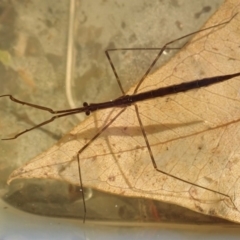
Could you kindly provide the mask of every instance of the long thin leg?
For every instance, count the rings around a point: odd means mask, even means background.
[[[63,117],[74,114],[76,114],[80,113],[79,108],[73,109],[68,109],[64,110],[56,111],[50,108],[48,108],[44,106],[34,104],[22,101],[15,98],[11,95],[9,94],[5,94],[7,95],[1,95],[0,97],[9,97],[11,101],[15,102],[19,104],[30,106],[30,107],[38,109],[49,112],[52,114],[59,114],[43,122],[38,124],[31,128],[25,130],[17,134],[13,137],[9,138],[4,138],[1,140],[10,140],[15,139],[23,134],[32,130],[38,128],[47,124],[54,121],[55,119]]]
[[[87,214],[85,198],[83,190],[82,176],[81,172],[80,161],[80,155],[93,141],[99,137],[101,133],[102,133],[118,118],[126,109],[126,107],[125,107],[110,121],[99,131],[91,138],[91,140],[80,149],[77,154],[78,168],[79,179],[80,191],[82,195],[84,209],[84,213],[83,222],[84,223],[86,219],[86,214]]]
[[[153,61],[150,66],[145,73],[141,78],[136,87],[134,91],[134,95],[138,90],[141,85],[145,79],[151,71],[162,54],[165,50],[170,49],[180,49],[184,47],[187,43],[185,43],[182,47],[178,48],[170,48],[167,46],[185,38],[195,35],[197,33],[212,29],[218,27],[228,24],[238,13],[237,13],[234,15],[228,20],[222,23],[200,30],[196,31],[181,37],[173,40],[167,43],[161,48],[123,48],[111,49],[107,49],[105,52],[105,54],[108,60],[112,70],[115,76],[120,89],[123,95],[125,95],[125,92],[123,88],[119,77],[111,59],[109,53],[111,51],[130,50],[160,50],[159,52]]]
[[[234,14],[229,20],[219,24],[200,30],[196,31],[181,37],[171,41],[165,44],[161,49],[158,54],[153,61],[149,68],[142,77],[138,84],[137,85],[134,91],[134,94],[137,93],[138,90],[144,80],[148,75],[158,60],[162,54],[167,48],[169,45],[179,41],[190,36],[192,36],[196,34],[197,33],[201,32],[218,27],[228,24],[238,13]],[[184,45],[186,45],[185,43]]]
[[[118,51],[127,51],[129,50],[134,51],[139,50],[137,51],[142,50],[160,50],[161,52],[162,48],[117,48],[115,49],[109,49],[105,50],[105,54],[107,58],[112,70],[114,74],[120,89],[122,93],[122,95],[124,95],[126,94],[123,88],[122,84],[118,75],[116,69],[110,56],[109,52]],[[178,50],[182,48],[167,48],[167,47],[163,50]],[[150,66],[151,67],[152,63]]]
[[[138,120],[143,136],[145,140],[146,145],[148,149],[149,153],[152,163],[153,166],[155,170],[167,176],[171,177],[175,179],[191,185],[197,187],[210,191],[217,194],[222,195],[222,196],[227,198],[232,202],[233,206],[237,209],[230,196],[226,194],[209,188],[193,183],[192,183],[188,181],[173,175],[164,171],[160,169],[159,170],[155,161],[154,156],[152,152],[150,144],[148,140],[148,138],[143,126],[137,105],[138,104],[134,104],[136,113]]]
[[[9,97],[11,101],[24,105],[25,105],[35,108],[45,111],[47,111],[54,114],[57,111],[55,111],[50,108],[44,107],[46,106],[37,105],[30,103],[19,100],[15,98],[12,95],[8,94],[4,94],[6,95],[1,95],[0,97]]]

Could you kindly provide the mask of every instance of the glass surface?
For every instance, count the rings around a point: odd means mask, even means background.
[[[104,53],[107,48],[161,47],[169,41],[199,29],[221,2],[217,1],[212,1],[210,6],[208,1],[167,1],[169,2],[139,0],[131,1],[65,1],[36,1],[0,1],[0,22],[1,26],[0,43],[0,61],[1,83],[0,94],[11,94],[18,99],[57,109],[81,106],[83,101],[94,102],[113,99],[122,95]],[[23,180],[15,181],[7,186],[7,178],[12,171],[50,147],[85,117],[84,114],[60,119],[39,129],[30,132],[12,141],[0,141],[0,154],[1,172],[0,176],[1,192],[1,198],[5,201],[4,206],[11,205],[23,211],[46,216],[78,219],[80,224],[83,216],[83,207],[79,188],[66,183],[52,180]],[[87,209],[87,221],[102,221],[125,225],[131,223],[136,225],[143,222],[190,223],[227,224],[226,221],[201,215],[174,205],[159,202],[149,199],[137,199],[108,194],[90,189],[85,189]],[[46,119],[49,115],[41,111],[20,105],[12,102],[6,98],[1,98],[0,103],[1,120],[0,125],[1,138],[17,133]],[[113,53],[114,62],[126,90],[140,79],[142,69],[147,69],[154,55],[149,51],[131,52],[130,57],[124,61],[126,52],[118,51]],[[177,51],[166,51],[158,63],[158,67]]]

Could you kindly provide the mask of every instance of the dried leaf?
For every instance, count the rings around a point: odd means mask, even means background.
[[[183,182],[158,172],[153,167],[145,141],[140,130],[135,111],[133,106],[123,109],[111,109],[97,112],[97,118],[91,116],[75,128],[55,145],[47,151],[41,154],[25,165],[12,173],[8,181],[18,178],[52,178],[67,181],[73,184],[79,184],[79,180],[77,160],[77,152],[86,144],[113,119],[117,118],[114,122],[83,150],[80,155],[81,169],[84,186],[94,188],[116,194],[156,199],[180,205],[201,213],[216,216],[240,223],[240,183],[239,179],[240,157],[239,143],[240,139],[239,125],[240,117],[240,104],[239,100],[240,78],[236,78],[214,86],[143,102],[138,104],[140,114],[158,168],[186,181],[197,184],[224,194],[229,197]],[[240,68],[239,58],[240,54],[239,42],[240,36],[240,13],[230,23],[222,27],[198,34],[191,43],[186,47],[166,65],[144,81],[140,88],[140,92],[186,81],[239,72]],[[212,17],[206,26],[211,26],[228,19],[240,9],[239,1],[234,0],[226,2],[218,12]],[[128,94],[133,92],[133,87]]]

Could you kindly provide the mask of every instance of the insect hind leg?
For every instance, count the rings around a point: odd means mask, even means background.
[[[213,193],[220,195],[222,198],[220,201],[228,199],[234,209],[238,211],[238,210],[231,197],[227,194],[217,191],[213,189],[208,188],[195,183],[193,183],[169,173],[158,168],[158,167],[155,160],[154,155],[151,148],[147,135],[143,126],[143,125],[139,112],[137,104],[134,104],[137,117],[140,127],[142,133],[147,147],[152,164],[154,169],[158,172],[172,178],[182,182],[191,185],[189,186],[200,188]],[[192,196],[191,192],[189,190],[189,195],[190,195],[192,199],[199,201],[202,201]]]

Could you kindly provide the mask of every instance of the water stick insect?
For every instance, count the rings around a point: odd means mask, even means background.
[[[178,93],[186,93],[197,89],[207,88],[212,85],[228,81],[236,77],[240,76],[240,72],[225,74],[227,75],[217,75],[206,78],[179,83],[166,86],[166,87],[160,86],[150,90],[143,90],[147,87],[142,88],[145,81],[150,72],[164,51],[165,50],[170,48],[172,44],[177,42],[182,39],[211,29],[217,31],[217,29],[226,25],[232,21],[236,15],[234,15],[231,19],[222,23],[189,34],[167,43],[161,48],[154,48],[154,50],[159,50],[158,54],[148,69],[142,77],[132,93],[127,95],[124,91],[119,77],[110,56],[111,51],[129,50],[133,51],[138,49],[129,48],[115,49],[110,49],[105,52],[123,95],[120,97],[114,100],[101,103],[84,103],[83,107],[58,111],[55,111],[47,107],[41,106],[35,104],[24,102],[15,98],[9,94],[2,95],[1,97],[8,97],[14,102],[49,112],[56,115],[50,119],[20,133],[11,138],[6,138],[2,140],[9,140],[14,139],[27,132],[51,122],[58,118],[82,112],[89,116],[92,112],[108,109],[113,110],[113,113],[106,124],[106,121],[102,128],[86,143],[78,150],[76,155],[77,161],[78,176],[80,188],[82,193],[84,209],[84,222],[86,218],[86,205],[83,190],[83,179],[82,174],[85,174],[81,170],[81,163],[85,157],[84,154],[99,138],[107,133],[111,134],[117,132],[122,131],[119,127],[115,132],[111,129],[114,123],[117,123],[118,119],[123,116],[128,109],[134,110],[136,120],[139,124],[138,131],[142,133],[141,142],[137,142],[140,136],[133,138],[136,149],[146,149],[151,164],[151,168],[163,176],[179,181],[190,186],[192,196],[194,199],[194,194],[195,188],[199,189],[199,188],[214,195],[218,195],[218,202],[225,202],[233,208],[236,209],[233,199],[227,193],[215,190],[214,188],[208,187],[185,179],[175,175],[170,172],[164,171],[160,168],[156,162],[155,152],[153,151],[154,139],[151,138],[150,130],[155,131],[156,126],[145,126],[143,119],[147,117],[141,110],[141,104],[167,96],[178,95]],[[193,126],[201,121],[189,122],[181,124],[192,125],[193,131],[195,131]],[[127,131],[134,136],[134,133],[130,133],[131,127],[127,126],[123,126],[123,131]],[[115,149],[108,145],[109,153],[114,154]],[[29,171],[20,169],[23,174],[28,174]],[[62,161],[68,165],[72,163],[72,161]],[[150,48],[146,48],[143,50],[153,50]],[[78,142],[78,135],[74,140]],[[133,171],[139,171],[136,167]],[[190,131],[188,135],[191,136],[192,132]],[[148,177],[147,171],[145,176]],[[130,118],[128,122],[132,122]],[[119,176],[114,176],[113,179]],[[120,148],[119,152],[121,152],[121,147]]]

